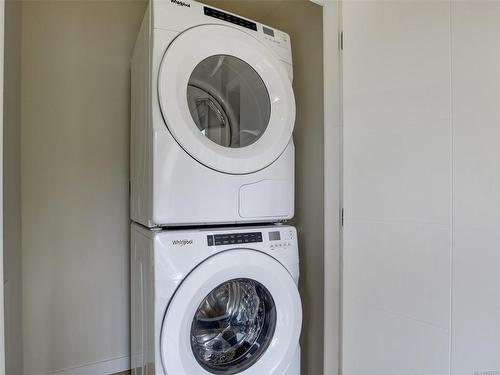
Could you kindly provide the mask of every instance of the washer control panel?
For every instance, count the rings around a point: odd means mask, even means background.
[[[290,226],[285,226],[277,225],[273,227],[271,226],[264,228],[244,228],[233,230],[213,231],[203,234],[203,240],[209,248],[250,248],[260,250],[270,251],[289,250],[297,247],[297,233],[295,228]]]
[[[268,234],[270,246],[271,249],[275,249],[286,248],[292,246],[295,236],[294,231],[289,229],[282,229],[275,231],[269,231]]]
[[[207,235],[207,242],[208,246],[213,246],[230,245],[237,244],[252,243],[263,242],[263,237],[262,232],[246,232],[242,233],[233,233],[223,234]]]

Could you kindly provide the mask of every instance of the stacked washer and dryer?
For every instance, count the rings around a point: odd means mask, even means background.
[[[131,175],[131,345],[133,374],[180,375],[214,374],[277,375],[298,375],[300,371],[300,352],[299,341],[302,319],[301,303],[298,291],[299,263],[296,229],[282,223],[294,215],[294,147],[292,138],[295,116],[290,38],[286,33],[230,13],[189,0],[150,0],[136,43],[132,60]]]

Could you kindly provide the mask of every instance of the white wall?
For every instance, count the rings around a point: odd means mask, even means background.
[[[21,169],[24,362],[24,375],[43,374],[102,361],[97,367],[88,367],[87,373],[97,374],[117,372],[128,368],[129,344],[129,223],[128,202],[129,106],[129,59],[146,3],[137,1],[29,1],[22,4],[22,86]]]
[[[449,373],[451,235],[451,155],[450,58],[450,6],[449,2],[395,1],[344,3],[344,194],[345,220],[344,230],[343,365],[344,375],[444,375]]]
[[[469,375],[475,371],[479,374],[500,374],[500,160],[500,2],[472,2],[453,2],[451,7],[452,33],[453,124],[453,221],[454,225],[453,272],[453,290],[452,375]]]
[[[21,260],[21,220],[20,131],[20,115],[21,33],[21,1],[6,1],[5,6],[5,25],[4,92],[3,153],[3,206],[4,277],[6,364],[6,373],[10,375],[23,375],[22,350],[22,293]]]

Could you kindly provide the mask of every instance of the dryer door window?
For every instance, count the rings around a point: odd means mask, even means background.
[[[206,370],[215,374],[233,374],[240,373],[254,364],[266,350],[274,334],[276,323],[276,308],[270,292],[259,282],[249,279],[233,279],[218,286],[207,295],[198,307],[191,326],[191,347],[194,355],[199,364]]]
[[[265,131],[269,122],[271,111],[271,105],[268,92],[262,79],[252,67],[239,58],[226,55],[215,55],[205,59],[198,64],[190,76],[187,93],[188,106],[194,121],[201,133],[212,141],[224,147],[236,148],[245,147],[257,141]]]

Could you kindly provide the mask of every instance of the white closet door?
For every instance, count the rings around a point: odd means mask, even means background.
[[[452,2],[452,48],[453,94],[454,198],[453,202],[454,222],[453,279],[452,375],[489,374],[500,375],[500,76],[500,5],[499,1]]]
[[[401,1],[347,1],[343,7],[344,25],[344,175],[343,318],[343,375],[449,375],[450,304],[451,200],[450,43],[449,2]]]

